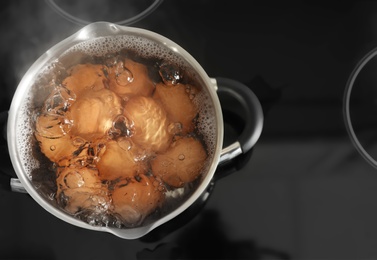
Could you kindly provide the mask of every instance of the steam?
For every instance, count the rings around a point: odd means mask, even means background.
[[[143,11],[152,12],[163,0],[102,0],[94,1],[84,0],[80,1],[72,0],[46,0],[44,1],[6,1],[0,12],[3,21],[0,25],[0,30],[2,37],[0,44],[0,52],[1,62],[0,69],[4,76],[0,80],[0,89],[3,95],[2,99],[6,97],[7,100],[0,105],[9,107],[12,96],[23,76],[32,64],[44,53],[50,48],[59,42],[81,29],[84,25],[72,21],[65,17],[54,8],[50,3],[54,3],[61,9],[79,19],[91,22],[102,20],[112,22],[123,20],[123,21],[138,15],[140,19],[148,14]],[[1,111],[5,109],[0,106]]]
[[[106,21],[111,22],[126,21],[133,17],[137,16],[141,19],[155,9],[163,0],[130,0],[126,1],[112,0],[101,0],[95,1],[83,0],[79,1],[65,0],[47,0],[45,1],[11,1],[1,10],[1,15],[5,22],[0,25],[3,40],[1,44],[1,57],[7,56],[10,73],[14,76],[14,80],[18,83],[27,70],[35,60],[51,47],[83,27],[85,22]],[[62,11],[80,20],[84,22],[80,23],[67,19],[62,13]],[[17,85],[12,82],[13,91]]]
[[[10,1],[5,11],[6,22],[1,29],[2,34],[1,55],[6,57],[9,72],[13,77],[14,81],[10,87],[15,91],[16,86],[32,63],[48,49],[58,42],[67,37],[79,28],[62,18],[53,11],[42,1]]]

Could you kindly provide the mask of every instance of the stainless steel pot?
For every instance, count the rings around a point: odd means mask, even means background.
[[[92,230],[109,232],[119,237],[127,239],[134,239],[142,237],[157,227],[171,220],[183,212],[203,196],[213,181],[219,165],[231,162],[234,158],[251,150],[261,135],[263,124],[263,112],[259,100],[249,88],[241,83],[230,79],[222,78],[210,78],[199,64],[188,52],[172,41],[156,33],[142,29],[117,25],[105,22],[97,22],[86,26],[73,35],[57,44],[47,51],[31,66],[22,79],[14,95],[8,116],[7,131],[7,138],[10,157],[19,182],[29,195],[46,210],[60,219],[76,226]],[[215,132],[213,156],[209,167],[203,175],[197,188],[182,204],[167,214],[145,225],[129,228],[121,228],[105,226],[97,226],[86,223],[63,211],[53,203],[51,198],[46,198],[33,182],[30,172],[34,166],[33,161],[33,152],[26,140],[32,133],[28,128],[32,116],[27,105],[30,100],[30,94],[32,86],[44,69],[55,62],[63,54],[69,49],[80,44],[101,38],[129,36],[145,38],[162,45],[174,54],[179,56],[192,67],[206,90],[213,108],[213,119]],[[245,126],[238,140],[227,147],[223,148],[224,128],[222,109],[217,93],[220,91],[234,98],[244,110]],[[13,179],[15,188],[18,181]],[[98,48],[110,48],[103,45]]]

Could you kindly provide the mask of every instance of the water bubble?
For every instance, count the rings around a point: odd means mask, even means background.
[[[52,201],[55,200],[55,195],[57,194],[53,193],[51,193],[48,195],[48,199]]]
[[[184,154],[180,154],[178,157],[178,159],[182,161],[183,160],[185,159],[185,155]]]
[[[196,96],[196,89],[191,86],[192,85],[187,84],[186,86],[186,90],[185,88],[187,94],[188,94],[190,100],[193,100]]]
[[[165,63],[160,66],[160,68],[159,73],[163,81],[166,85],[175,85],[179,83],[182,79],[182,75],[178,67],[174,65],[166,63]]]
[[[133,82],[134,78],[134,76],[131,71],[124,67],[124,63],[122,61],[115,60],[113,63],[112,69],[114,74],[115,74],[115,78],[118,85],[122,86],[126,86],[132,82]]]
[[[157,191],[161,191],[159,192],[165,191],[165,187],[163,183],[161,182],[162,181],[154,180],[152,184],[156,189]]]
[[[144,151],[138,150],[134,157],[134,161],[136,162],[143,161],[147,158],[148,155],[146,151]]]
[[[79,137],[77,137],[72,140],[72,144],[77,147],[79,147],[85,144],[85,140]]]
[[[85,185],[85,182],[83,178],[79,178],[79,180],[77,182],[77,187],[81,187]]]
[[[60,127],[63,133],[65,134],[69,133],[72,128],[73,124],[73,121],[68,119],[64,117],[63,118],[62,116],[61,121]]]
[[[99,161],[103,150],[106,146],[101,140],[100,142],[96,142],[91,144],[90,143],[87,149],[88,150],[86,154],[89,156],[86,156],[85,154],[82,156],[81,157],[82,163],[85,165],[89,165],[97,163]]]
[[[108,55],[108,57],[105,61],[105,65],[108,67],[112,67],[116,65],[118,62],[118,58],[112,55]]]
[[[50,69],[55,71],[55,74],[53,76],[53,81],[58,81],[59,78],[67,76],[66,75],[67,69],[65,67],[61,62],[55,62],[51,64],[51,68]]]
[[[89,225],[95,226],[97,222],[95,217],[93,215],[89,215],[87,219]]]
[[[127,137],[131,136],[132,133],[130,129],[131,129],[132,126],[131,125],[126,117],[122,115],[118,115],[114,120],[111,128],[109,129],[108,134],[111,139],[114,139],[119,137],[120,136],[127,136]]]
[[[132,144],[131,143],[128,139],[129,138],[121,138],[118,140],[118,144],[123,150],[128,151],[132,148]]]
[[[183,127],[181,123],[179,122],[176,122],[169,124],[168,128],[168,132],[173,135],[179,134],[182,131]]]
[[[107,95],[105,98],[106,101],[108,102],[112,102],[114,98],[113,99],[113,95]]]
[[[53,139],[62,137],[69,131],[70,127],[67,127],[62,116],[58,116],[46,114],[41,114],[36,120],[36,124],[35,124],[38,134],[44,137]]]
[[[107,226],[110,222],[110,220],[108,216],[107,215],[103,215],[101,219],[102,223],[103,223]],[[105,206],[104,204],[103,206]]]
[[[125,69],[120,73],[116,74],[116,81],[119,85],[123,86],[127,86],[129,84],[133,82],[134,78],[132,72],[127,69]]]
[[[122,228],[122,220],[118,219],[117,219],[114,224],[116,226],[114,227],[121,228]]]
[[[50,95],[47,99],[45,103],[45,107],[44,108],[47,113],[54,115],[63,115],[68,109],[74,101],[75,100],[75,96],[71,95],[70,91],[64,87],[60,86],[56,86]]]

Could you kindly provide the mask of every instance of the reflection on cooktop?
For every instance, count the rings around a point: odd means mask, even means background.
[[[184,228],[175,238],[173,242],[166,242],[158,244],[154,249],[144,249],[136,254],[137,259],[152,259],[169,257],[169,259],[290,259],[290,256],[285,252],[266,247],[259,247],[254,240],[232,240],[222,228],[224,224],[221,220],[219,213],[214,210],[204,210],[189,228]]]

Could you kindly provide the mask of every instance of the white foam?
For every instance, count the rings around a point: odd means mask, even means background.
[[[39,163],[33,156],[33,143],[31,139],[33,135],[32,122],[32,111],[30,110],[31,98],[29,94],[25,99],[18,113],[17,122],[17,149],[19,152],[21,163],[28,177],[31,179],[31,172],[35,169],[39,167]]]
[[[63,55],[68,54],[74,52],[81,52],[89,55],[100,56],[105,56],[106,54],[118,52],[124,49],[134,50],[141,56],[146,58],[157,57],[161,57],[167,60],[177,64],[181,66],[185,65],[183,59],[179,56],[178,56],[171,50],[158,43],[148,39],[132,35],[119,35],[121,36],[101,37],[80,43],[67,50]]]
[[[206,144],[207,151],[211,158],[214,155],[216,142],[216,129],[217,125],[215,113],[212,102],[207,94],[202,91],[199,95],[195,96],[194,101],[199,110],[198,122],[197,126],[198,126],[199,133],[203,135],[203,138]]]

